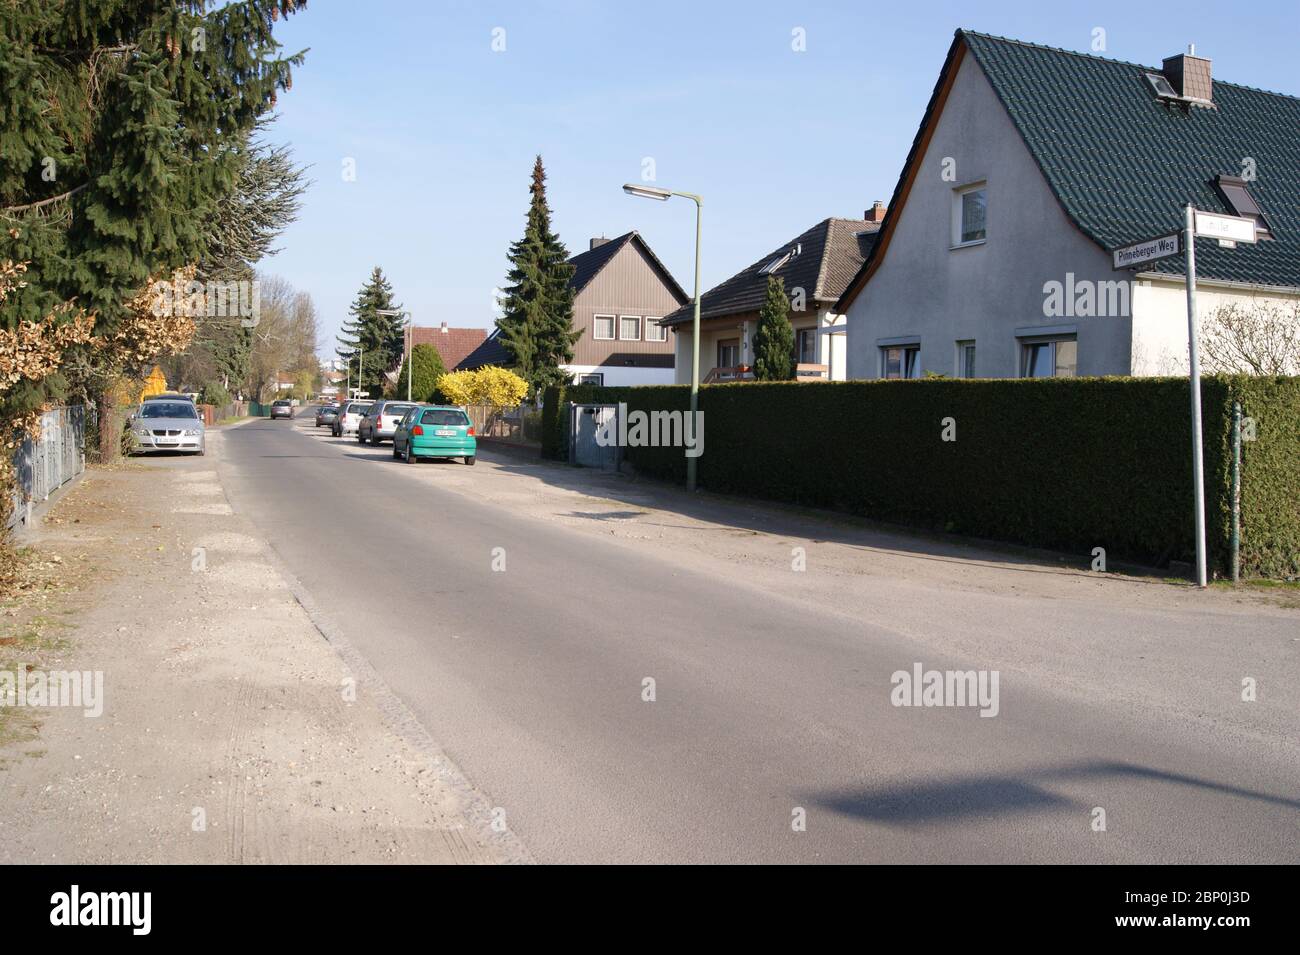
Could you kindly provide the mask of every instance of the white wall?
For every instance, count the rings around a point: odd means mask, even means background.
[[[1184,375],[1189,372],[1186,288],[1182,279],[1144,277],[1138,281],[1134,293],[1134,310],[1132,356],[1133,373],[1141,375]],[[1229,304],[1253,305],[1272,304],[1292,309],[1300,299],[1300,292],[1261,291],[1214,284],[1201,280],[1197,287],[1198,328],[1203,329],[1207,318],[1219,307]]]
[[[1013,330],[1030,326],[1077,326],[1079,375],[1129,374],[1131,356],[1130,313],[1109,318],[1044,316],[1044,283],[1066,281],[1066,272],[1088,281],[1129,281],[1131,274],[1113,272],[1109,255],[1070,223],[972,55],[965,56],[907,198],[879,267],[848,310],[848,378],[873,378],[879,375],[879,340],[914,335],[920,338],[920,369],[951,375],[956,371],[956,340],[976,341],[976,372],[981,377],[1013,377],[1019,374],[1019,346]],[[987,241],[981,245],[951,249],[952,189],[981,179],[987,182]],[[945,157],[954,160],[955,182],[943,179]]]
[[[608,386],[660,385],[674,383],[675,373],[673,368],[655,368],[633,367],[617,365],[602,366],[582,365],[564,365],[563,369],[575,376],[594,373],[603,375],[603,384]]]

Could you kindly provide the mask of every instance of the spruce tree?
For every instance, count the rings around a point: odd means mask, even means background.
[[[216,6],[201,0],[66,0],[62,2],[6,3],[0,46],[0,248],[0,260],[31,261],[27,287],[0,304],[0,323],[11,329],[70,298],[96,313],[96,334],[110,334],[128,315],[127,302],[153,278],[202,261],[219,201],[235,187],[245,137],[291,83],[291,67],[301,63],[302,54],[281,58],[272,32],[275,21],[304,7],[306,0],[247,0]],[[47,388],[22,390],[20,407],[7,395],[0,417],[7,418],[59,396]],[[117,445],[111,394],[99,391],[102,448],[111,454]],[[97,350],[83,346],[78,367],[92,370],[79,387],[96,388],[116,370],[96,372]]]
[[[383,393],[386,382],[385,372],[393,369],[401,359],[404,345],[404,317],[379,315],[380,310],[401,310],[402,306],[395,302],[391,284],[377,265],[360,290],[349,309],[350,319],[344,321],[336,355],[347,362],[352,384],[365,390],[371,398],[377,398]]]
[[[513,358],[519,374],[528,382],[531,393],[536,397],[547,385],[565,383],[569,376],[559,366],[573,362],[573,346],[582,333],[573,329],[573,291],[570,283],[575,270],[568,262],[568,253],[558,236],[551,231],[551,215],[545,193],[545,173],[541,157],[536,156],[530,187],[531,200],[524,237],[511,245],[509,257],[510,265],[502,316],[496,322],[501,342]]]
[[[765,300],[759,311],[758,325],[754,338],[754,377],[760,380],[789,380],[795,378],[794,353],[794,331],[788,316],[789,302],[784,292],[783,281],[780,277],[769,275],[767,282]]]

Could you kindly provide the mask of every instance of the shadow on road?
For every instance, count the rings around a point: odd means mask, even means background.
[[[966,776],[933,783],[899,784],[818,793],[808,797],[812,803],[842,814],[881,824],[902,826],[1067,808],[1088,808],[1076,801],[1046,790],[1045,785],[1076,780],[1142,780],[1218,792],[1234,798],[1262,802],[1293,809],[1300,809],[1300,800],[1288,798],[1182,774],[1172,773],[1122,762],[1094,761],[1029,771],[1016,776],[998,775]]]

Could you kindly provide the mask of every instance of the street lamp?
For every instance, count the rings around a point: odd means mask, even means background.
[[[693,338],[691,372],[690,412],[692,429],[699,427],[698,406],[699,384],[700,336],[700,260],[702,197],[695,194],[668,190],[643,184],[630,184],[623,185],[623,191],[631,196],[666,201],[673,196],[691,199],[696,205],[696,232],[695,257]],[[692,492],[696,490],[697,467],[695,457],[686,456],[687,476],[687,490]]]
[[[411,312],[403,310],[378,309],[375,314],[387,316],[405,316],[407,320],[404,326],[404,362],[408,363],[407,367],[408,381],[408,388],[407,401],[411,401],[411,393],[413,374],[413,362],[410,352]]]

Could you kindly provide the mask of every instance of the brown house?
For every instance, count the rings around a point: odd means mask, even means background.
[[[438,352],[446,369],[450,371],[456,369],[462,361],[484,342],[488,334],[486,330],[479,328],[451,328],[444,322],[438,327],[415,326],[411,330],[410,346],[425,344],[433,345]]]
[[[577,382],[616,385],[671,384],[674,377],[674,350],[668,331],[658,322],[690,299],[636,230],[613,239],[591,238],[588,250],[568,259],[575,271],[570,283],[574,292],[573,329],[583,332],[574,346],[574,359],[564,367]],[[453,367],[460,370],[492,365],[509,366],[513,362],[494,329]]]
[[[789,316],[795,331],[795,357],[800,377],[840,380],[845,379],[845,319],[835,311],[835,303],[852,280],[875,241],[885,214],[885,206],[878,201],[861,219],[826,218],[701,296],[700,378],[704,383],[749,377],[753,358],[752,339],[771,274],[781,278],[791,303]],[[676,343],[676,382],[689,383],[692,342],[693,304],[686,304],[664,318],[664,325],[673,330]]]
[[[565,367],[576,381],[615,385],[668,384],[673,382],[674,352],[670,334],[658,321],[688,301],[688,297],[636,230],[613,239],[593,238],[588,250],[568,260],[576,268],[571,282],[574,292],[573,324],[582,334],[574,346],[574,361]]]

